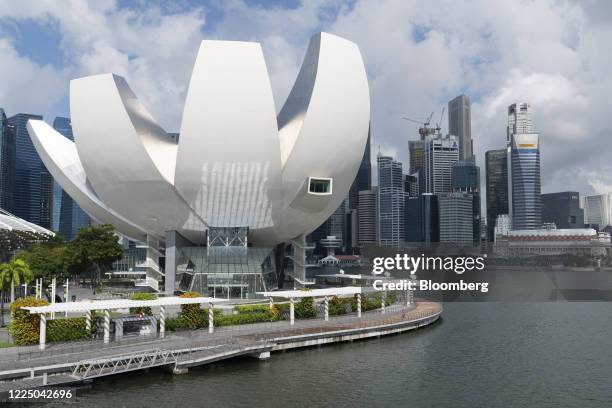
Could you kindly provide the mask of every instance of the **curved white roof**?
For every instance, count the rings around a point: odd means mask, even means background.
[[[359,48],[348,40],[326,33],[320,33],[312,37],[294,86],[278,116],[262,51],[259,43],[227,41],[202,41],[187,92],[178,142],[171,138],[139,101],[124,79],[113,74],[96,75],[72,80],[70,86],[70,107],[75,143],[64,138],[42,121],[28,121],[28,130],[41,159],[57,181],[85,211],[98,221],[111,224],[124,235],[142,240],[145,234],[162,239],[168,231],[176,231],[196,244],[204,242],[207,227],[248,227],[249,242],[259,246],[269,246],[290,240],[314,230],[336,210],[347,195],[360,165],[368,135],[370,112],[368,81]],[[322,193],[310,187],[311,180],[327,183],[328,189]]]
[[[20,231],[36,233],[42,234],[50,236],[54,236],[56,234],[51,231],[32,223],[17,217],[10,213],[4,210],[0,209],[0,230],[16,231]]]
[[[226,299],[203,297],[186,298],[176,297],[162,297],[152,300],[110,299],[112,300],[98,300],[71,302],[54,303],[44,306],[40,306],[22,307],[22,309],[27,310],[32,314],[36,314],[56,312],[83,312],[97,310],[110,310],[143,307],[155,307],[194,304],[202,304],[227,302]]]

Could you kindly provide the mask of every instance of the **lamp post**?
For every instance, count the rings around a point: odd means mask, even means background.
[[[64,301],[66,304],[69,300],[69,279],[67,279],[65,280],[64,289]],[[68,313],[66,310],[65,312],[65,317],[69,316],[68,315]]]

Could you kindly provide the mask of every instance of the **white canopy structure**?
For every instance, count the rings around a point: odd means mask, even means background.
[[[325,320],[329,321],[329,297],[338,296],[344,296],[357,295],[357,313],[358,317],[361,317],[361,301],[362,287],[351,286],[349,287],[337,287],[321,289],[303,290],[292,290],[263,292],[259,292],[257,293],[270,299],[270,309],[273,305],[273,298],[282,298],[290,300],[290,324],[293,325],[295,318],[295,298],[306,298],[310,297],[314,298],[319,297],[324,297]]]
[[[226,302],[228,300],[223,299],[204,297],[183,298],[179,297],[163,297],[153,300],[138,300],[124,299],[96,300],[75,302],[55,303],[46,306],[26,307],[21,308],[27,310],[32,314],[40,314],[39,347],[41,351],[45,351],[46,337],[46,315],[55,312],[69,312],[73,313],[82,312],[86,312],[86,326],[88,331],[91,327],[91,311],[103,311],[104,315],[104,343],[109,343],[110,339],[110,310],[124,309],[129,308],[154,307],[160,307],[160,337],[164,338],[165,332],[165,306],[172,306],[194,304],[208,304],[209,332],[213,332],[214,328],[213,321],[214,316],[213,311],[213,305],[216,303]]]
[[[321,289],[303,290],[289,290],[281,291],[259,292],[257,293],[268,298],[272,297],[289,299],[293,298],[318,297],[332,296],[353,295],[362,293],[362,287],[349,286],[351,287],[338,287]]]
[[[190,304],[206,304],[226,302],[226,299],[203,297],[186,298],[176,297],[162,297],[154,300],[140,300],[122,299],[98,300],[74,302],[56,303],[50,304],[46,306],[28,307],[23,307],[23,309],[28,311],[33,314],[40,314],[56,312],[66,312],[70,313],[83,312],[98,310],[111,310],[131,308],[172,306]]]
[[[28,232],[47,235],[49,236],[53,236],[56,234],[51,231],[32,223],[15,216],[7,211],[0,209],[0,230],[17,231]]]

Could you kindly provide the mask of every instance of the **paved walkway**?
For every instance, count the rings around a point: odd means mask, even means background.
[[[215,332],[211,334],[207,329],[167,333],[165,338],[135,338],[128,341],[112,342],[105,345],[100,340],[70,344],[50,344],[45,352],[40,352],[33,348],[16,352],[10,349],[0,350],[0,380],[30,375],[32,368],[40,383],[40,374],[45,371],[58,373],[70,371],[81,361],[108,358],[162,350],[170,351],[177,354],[180,362],[203,360],[219,355],[230,357],[240,351],[255,347],[264,348],[271,344],[294,337],[331,334],[378,327],[387,327],[416,321],[440,314],[442,309],[440,304],[432,302],[419,302],[409,308],[398,304],[388,307],[384,314],[379,310],[363,313],[360,319],[355,314],[333,317],[327,322],[321,319],[296,320],[293,326],[286,321],[214,328]],[[8,386],[16,387],[17,383],[3,383]],[[29,381],[24,381],[24,386],[29,385]],[[49,376],[49,382],[54,376]]]

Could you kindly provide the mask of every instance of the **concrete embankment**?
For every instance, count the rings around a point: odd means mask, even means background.
[[[89,382],[97,378],[156,367],[162,367],[178,374],[186,373],[189,368],[240,356],[250,356],[261,359],[269,358],[271,352],[378,337],[412,330],[429,325],[438,320],[442,312],[441,304],[433,302],[418,302],[408,307],[397,305],[387,308],[386,312],[377,311],[365,313],[360,317],[353,315],[332,318],[328,321],[317,319],[298,321],[293,325],[283,322],[250,325],[238,328],[217,328],[212,335],[205,330],[182,333],[169,334],[163,339],[123,345],[111,343],[111,347],[96,347],[96,343],[89,347],[58,349],[51,347],[45,352],[24,357],[18,355],[14,361],[0,360],[0,397],[5,396],[8,390],[37,388],[47,386],[59,386]]]

